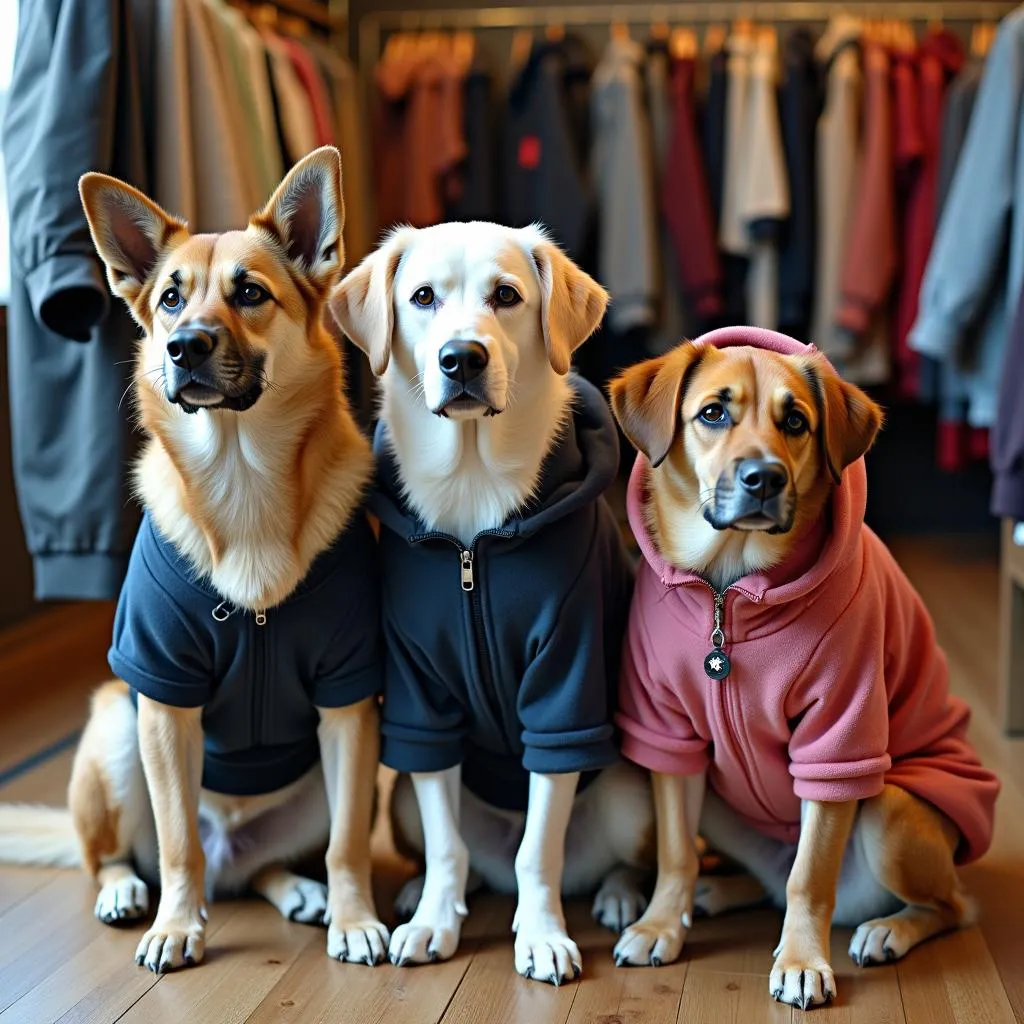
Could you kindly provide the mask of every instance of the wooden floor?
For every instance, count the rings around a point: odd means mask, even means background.
[[[340,965],[326,959],[324,931],[285,922],[267,905],[254,901],[215,904],[211,909],[206,961],[198,968],[158,978],[133,964],[132,955],[142,926],[115,931],[92,918],[93,889],[89,881],[75,872],[0,868],[0,1024],[61,1022],[230,1024],[241,1021],[444,1024],[756,1024],[797,1020],[801,1013],[771,1002],[766,982],[780,921],[775,912],[761,911],[696,923],[680,964],[659,969],[615,969],[610,958],[612,936],[590,923],[585,905],[570,907],[570,924],[585,957],[583,981],[557,989],[518,978],[512,967],[511,902],[487,896],[472,900],[461,952],[449,963],[410,969]],[[994,848],[983,862],[964,871],[983,911],[980,927],[928,943],[896,965],[860,970],[845,955],[849,934],[837,930],[832,945],[840,999],[832,1008],[814,1011],[814,1024],[1000,1024],[1024,1020],[1024,742],[1003,739],[995,725],[996,577],[994,562],[959,552],[957,547],[916,542],[896,546],[897,554],[929,603],[950,658],[954,689],[974,705],[973,738],[1004,781]],[[16,764],[43,751],[33,767],[0,786],[0,800],[62,801],[72,754],[67,738],[82,724],[88,687],[104,674],[96,643],[72,645],[62,662],[40,646],[38,663],[6,660],[0,642],[0,695],[13,688],[23,699],[5,702],[0,720],[0,783]],[[374,836],[380,880],[378,902],[386,916],[392,894],[410,869],[394,855],[382,826]]]

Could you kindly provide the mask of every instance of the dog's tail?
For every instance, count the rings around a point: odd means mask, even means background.
[[[66,808],[24,804],[0,804],[0,863],[30,866],[79,867],[82,863],[82,854],[70,811]]]

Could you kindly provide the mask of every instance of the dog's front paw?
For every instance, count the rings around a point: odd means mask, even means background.
[[[411,919],[420,903],[422,898],[425,880],[425,875],[418,875],[404,884],[395,899],[394,904],[394,911],[398,920],[405,922]]]
[[[775,1000],[804,1010],[823,1004],[836,998],[836,981],[831,967],[825,958],[788,955],[783,949],[779,954],[771,972],[769,986],[770,993]]]
[[[389,938],[388,929],[370,912],[360,915],[348,915],[335,918],[328,913],[327,953],[329,957],[345,962],[375,966],[384,961]]]
[[[101,921],[107,924],[118,924],[134,922],[147,915],[149,906],[148,889],[145,883],[132,873],[104,884],[98,894],[94,909],[95,916]]]
[[[524,977],[557,985],[578,978],[582,972],[582,958],[577,945],[557,922],[544,920],[544,914],[540,919],[518,927],[515,942],[515,965],[517,972]]]
[[[399,966],[432,962],[450,959],[458,948],[463,920],[468,913],[463,899],[443,893],[435,896],[425,891],[420,900],[419,905],[409,922],[398,927],[392,936],[388,955],[391,962]]]
[[[155,973],[162,973],[183,967],[196,965],[202,961],[205,947],[205,920],[201,910],[194,914],[162,918],[159,914],[153,925],[145,934],[137,947],[135,959],[138,965],[143,965]]]
[[[617,966],[660,966],[674,962],[680,956],[686,935],[686,930],[679,915],[664,916],[647,914],[638,921],[625,929],[614,948],[613,954]]]

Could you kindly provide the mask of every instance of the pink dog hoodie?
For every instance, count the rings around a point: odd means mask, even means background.
[[[862,458],[846,469],[830,503],[830,527],[811,531],[782,566],[742,578],[726,590],[722,604],[723,649],[732,667],[721,681],[708,677],[703,662],[713,648],[715,592],[704,579],[665,562],[650,536],[642,514],[650,465],[641,453],[633,468],[628,497],[628,517],[642,552],[624,650],[618,719],[624,756],[647,769],[680,776],[707,770],[710,785],[734,810],[764,834],[794,844],[799,836],[800,800],[839,801],[872,797],[890,782],[934,804],[956,824],[962,835],[957,861],[976,860],[990,845],[998,781],[980,762],[965,736],[971,712],[963,701],[948,694],[948,668],[924,604],[878,537],[863,523],[867,480]],[[696,339],[719,348],[745,344],[786,354],[810,354],[814,349],[777,333],[751,328],[727,328]]]

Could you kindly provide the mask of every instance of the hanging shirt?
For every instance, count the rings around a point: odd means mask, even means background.
[[[653,324],[657,297],[657,232],[655,220],[653,151],[642,78],[644,49],[632,40],[612,39],[594,73],[592,84],[592,168],[600,221],[598,277],[612,296],[607,319],[613,330],[622,333],[634,328],[647,328]]]

